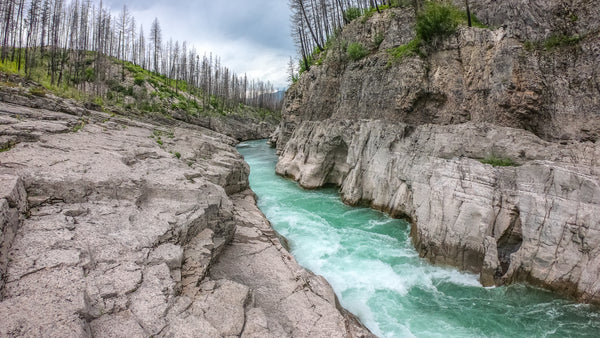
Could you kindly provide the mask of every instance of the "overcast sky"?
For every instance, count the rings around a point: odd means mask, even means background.
[[[216,1],[200,0],[104,0],[104,6],[110,7],[114,14],[119,12],[125,3],[136,19],[138,27],[143,24],[146,37],[148,37],[150,25],[156,16],[159,20],[163,34],[163,43],[169,39],[187,41],[196,47],[199,54],[212,52],[220,56],[223,64],[240,75],[245,73],[251,78],[271,81],[277,88],[288,87],[286,70],[289,57],[296,54],[290,34],[289,11],[286,0],[220,0]]]

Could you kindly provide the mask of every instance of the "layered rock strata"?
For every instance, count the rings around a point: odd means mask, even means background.
[[[248,188],[248,167],[233,147],[236,140],[199,127],[154,125],[83,110],[67,114],[0,103],[0,139],[3,151],[0,155],[0,303],[0,336],[105,337],[221,337],[230,336],[253,337],[358,337],[371,335],[351,316],[340,309],[330,286],[321,278],[302,269],[282,246],[256,205]]]
[[[474,1],[474,7],[487,16],[489,24],[503,24],[495,30],[461,27],[454,36],[422,47],[423,56],[407,54],[396,60],[388,50],[413,40],[414,15],[408,10],[388,10],[367,20],[357,20],[346,27],[322,57],[322,65],[315,65],[287,92],[283,117],[278,134],[271,138],[280,155],[276,173],[294,178],[307,188],[316,188],[328,184],[340,185],[342,197],[348,204],[366,204],[412,221],[411,233],[418,252],[435,263],[451,265],[479,273],[483,284],[490,285],[524,281],[551,289],[585,302],[600,303],[600,171],[598,137],[600,133],[600,80],[596,65],[600,63],[598,24],[581,27],[574,20],[567,30],[557,31],[558,21],[544,22],[544,18],[556,16],[539,8],[552,7],[547,1],[520,3],[509,1],[498,6],[516,6],[525,17],[530,16],[536,20],[513,20],[485,1]],[[344,42],[357,42],[370,48],[370,54],[361,60],[351,61],[344,51]],[[556,34],[567,36],[575,32],[579,35],[569,43],[549,46],[543,39]],[[496,167],[480,162],[485,159],[501,160],[514,166]],[[589,2],[581,2],[576,11],[598,11]],[[585,13],[582,20],[591,20]]]

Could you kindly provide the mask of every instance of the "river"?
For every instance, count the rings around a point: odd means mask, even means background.
[[[410,240],[408,224],[371,209],[350,207],[343,204],[336,189],[304,190],[294,182],[275,175],[276,152],[262,141],[243,142],[237,147],[251,168],[250,185],[258,197],[258,206],[270,221],[276,231],[288,239],[292,253],[302,266],[326,278],[333,287],[342,305],[357,316],[375,334],[381,337],[594,337],[600,336],[600,312],[597,308],[558,298],[549,292],[522,285],[504,287],[484,288],[478,283],[478,276],[449,268],[434,266],[419,257]]]

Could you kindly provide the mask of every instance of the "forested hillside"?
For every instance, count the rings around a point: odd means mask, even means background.
[[[222,115],[245,111],[249,105],[263,116],[280,110],[282,100],[271,83],[258,80],[239,74],[222,63],[220,57],[204,51],[200,52],[187,42],[164,38],[158,17],[154,20],[148,32],[138,24],[125,5],[116,16],[112,14],[111,9],[90,0],[2,0],[0,4],[0,14],[3,23],[0,27],[1,50],[0,61],[0,70],[5,73],[15,73],[44,86],[32,92],[41,95],[47,90],[60,96],[93,102],[99,105],[110,104],[145,112],[157,112],[169,115],[172,110],[186,112],[193,116],[204,116],[216,113]]]

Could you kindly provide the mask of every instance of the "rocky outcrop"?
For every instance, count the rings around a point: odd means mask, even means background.
[[[120,336],[143,337],[222,337],[227,336],[260,337],[311,336],[357,337],[371,335],[355,318],[339,309],[331,287],[321,278],[301,268],[281,245],[267,221],[257,208],[248,189],[248,167],[233,147],[235,140],[199,127],[188,125],[158,125],[81,110],[75,115],[0,103],[0,136],[4,150],[0,155],[0,290],[0,336],[113,337]]]
[[[174,117],[179,120],[206,128],[228,136],[240,141],[265,139],[273,133],[278,125],[278,121],[274,119],[269,119],[262,121],[255,119],[257,118],[239,116],[235,115],[218,117],[192,117],[184,113],[181,114],[175,113]]]
[[[280,132],[275,139],[280,157],[276,173],[293,178],[306,188],[315,188],[328,184],[340,185],[342,199],[349,204],[366,204],[412,222],[411,234],[418,252],[435,263],[451,265],[479,273],[483,284],[490,285],[526,281],[587,302],[600,303],[600,222],[600,148],[597,142],[600,131],[599,79],[597,69],[600,42],[596,23],[586,28],[571,24],[581,39],[574,44],[546,47],[522,39],[542,39],[555,33],[569,34],[573,31],[545,31],[560,24],[555,20],[546,23],[544,18],[555,17],[540,8],[557,7],[556,1],[504,2],[498,6],[515,6],[523,17],[513,22],[510,15],[501,17],[499,9],[483,1],[472,1],[488,24],[503,24],[497,30],[460,27],[457,34],[433,46],[423,46],[426,56],[409,56],[396,60],[385,50],[408,43],[415,35],[410,23],[415,21],[411,11],[388,10],[367,20],[358,20],[347,26],[336,41],[358,42],[371,48],[371,55],[354,62],[345,57],[342,43],[332,43],[321,66],[314,66],[288,91]],[[501,159],[514,166],[500,167],[481,163],[486,158],[492,162]],[[577,6],[578,11],[597,11],[586,2]],[[374,44],[374,36],[385,33],[380,47]],[[581,19],[591,21],[586,12]]]
[[[600,14],[600,9],[594,1],[586,0],[559,1],[547,0],[532,0],[528,1],[510,0],[503,1],[489,0],[470,0],[469,4],[472,10],[481,21],[492,27],[506,27],[510,36],[525,40],[539,40],[554,34],[572,35],[576,34],[583,35],[589,32],[597,32],[600,27],[600,24],[597,19]],[[465,2],[461,0],[452,0],[457,7],[464,7]]]

